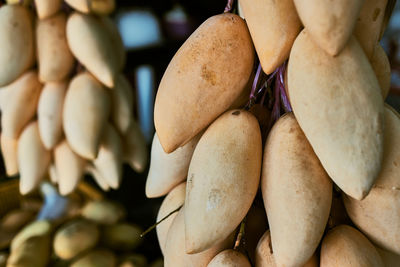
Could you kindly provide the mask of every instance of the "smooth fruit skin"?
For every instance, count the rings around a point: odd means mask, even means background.
[[[62,115],[65,96],[68,84],[65,82],[58,83],[48,83],[44,86],[40,96],[37,109],[37,113],[39,128],[40,135],[43,143],[47,150],[53,149],[61,140],[63,131],[62,126]]]
[[[232,249],[228,249],[230,250],[225,250],[216,255],[212,260],[207,266],[208,267],[251,267],[251,265],[247,257],[243,254],[239,252]]]
[[[120,70],[120,59],[113,43],[111,33],[107,31],[103,24],[102,19],[94,16],[81,14],[82,13],[73,13],[68,19],[66,28],[68,44],[73,54],[88,70],[91,73],[101,82],[106,86],[110,88],[114,88],[116,75]]]
[[[389,60],[387,55],[382,46],[378,43],[376,43],[376,44],[372,58],[370,59],[371,65],[375,73],[379,83],[381,90],[383,98],[385,100],[388,95],[390,90],[391,82],[391,68]]]
[[[38,186],[40,182],[44,177],[47,172],[49,164],[50,166],[51,155],[50,151],[46,150],[41,141],[39,133],[38,124],[36,120],[27,125],[20,137],[18,141],[18,163],[20,174],[20,190],[21,194],[26,194],[31,192]]]
[[[343,196],[344,203],[348,214],[356,226],[376,245],[400,255],[400,165],[400,118],[397,112],[392,109],[388,106],[385,107],[385,142],[382,168],[378,178],[367,197],[361,201],[356,200],[348,196]]]
[[[23,129],[36,114],[38,102],[42,89],[42,85],[39,81],[36,71],[30,71],[25,73],[15,81],[7,86],[2,88],[4,102],[1,108],[2,114],[1,118],[2,134],[3,134],[10,138],[17,139],[20,135]]]
[[[62,3],[64,1],[60,0],[35,0],[35,6],[37,14],[40,20],[48,18],[54,15],[61,9]]]
[[[165,152],[169,153],[184,145],[232,105],[245,89],[252,72],[254,60],[254,51],[252,41],[245,22],[237,15],[226,13],[211,17],[202,24],[186,41],[175,55],[169,64],[160,83],[155,101],[154,116],[155,127],[159,138]]]
[[[288,113],[279,119],[272,128],[265,145],[262,170],[261,188],[271,233],[271,237],[275,260],[278,266],[303,266],[315,252],[322,237],[328,220],[332,199],[332,183],[310,145],[292,113]]]
[[[270,74],[286,60],[289,56],[290,50],[296,37],[299,33],[301,29],[301,23],[296,11],[293,0],[282,0],[278,1],[270,0],[241,0],[240,3],[253,41],[264,73]]]
[[[146,182],[146,196],[149,198],[160,197],[170,192],[172,188],[173,188],[186,179],[191,159],[195,148],[201,136],[201,133],[196,136],[189,142],[183,146],[168,154],[163,149],[158,138],[157,133],[155,133],[153,140],[151,151],[150,169],[149,170]]]
[[[347,194],[357,199],[362,199],[367,195],[379,173],[382,164],[384,127],[383,110],[383,99],[377,78],[367,58],[355,38],[353,36],[346,46],[338,56],[332,57],[314,43],[307,31],[303,30],[296,40],[291,52],[288,68],[288,89],[293,110],[297,120],[325,170],[335,183]]]
[[[270,232],[268,229],[260,239],[257,245],[255,252],[255,267],[274,267],[278,266],[275,261],[274,254],[274,253],[271,242]],[[318,267],[318,260],[316,254],[315,254],[302,266],[305,267]]]
[[[93,164],[97,169],[102,177],[107,181],[111,188],[116,189],[118,188],[121,182],[122,178],[122,142],[120,137],[114,127],[110,123],[105,128],[102,141],[100,145],[99,152],[97,158],[93,160]]]
[[[36,27],[36,43],[39,71],[39,77],[41,82],[57,82],[66,79],[69,74],[72,70],[74,66],[75,60],[67,44],[66,31],[67,16],[63,13],[60,13],[47,19],[38,21]]]
[[[142,173],[145,169],[148,163],[148,150],[147,146],[146,141],[138,123],[133,119],[132,119],[129,127],[126,133],[123,137],[123,160],[129,164],[136,172]]]
[[[186,193],[186,182],[183,182],[171,190],[165,198],[162,203],[158,212],[156,221],[159,221],[172,212],[184,204]],[[165,250],[165,244],[167,239],[167,235],[170,227],[172,223],[178,212],[175,212],[166,219],[156,227],[158,241],[162,254]]]
[[[212,260],[212,258],[220,252],[233,246],[234,239],[235,233],[231,233],[228,237],[221,242],[214,244],[208,249],[202,252],[195,254],[187,254],[185,251],[185,224],[184,220],[185,206],[183,206],[180,210],[172,223],[168,232],[164,253],[164,267],[206,267],[208,263]]]
[[[257,119],[249,112],[242,110],[229,110],[210,125],[201,138],[194,151],[188,173],[185,206],[186,253],[197,253],[207,249],[227,238],[240,223],[249,210],[257,192],[260,178],[262,151],[261,134]]]
[[[345,46],[351,37],[359,14],[363,4],[364,0],[352,0],[354,1],[340,0],[333,1],[327,0],[316,0],[312,1],[308,0],[294,0],[299,16],[305,28],[316,44],[332,56],[338,55]]]
[[[0,143],[2,156],[3,158],[7,176],[13,176],[19,173],[17,154],[18,140],[19,139],[15,139],[9,138],[3,134],[1,134],[0,139]]]
[[[116,84],[114,88],[111,92],[111,102],[112,100],[111,117],[112,121],[119,133],[123,135],[127,132],[130,126],[131,122],[133,118],[133,90],[128,80],[121,74],[119,74],[116,80]]]
[[[364,0],[364,2],[355,26],[354,30],[354,34],[369,59],[371,59],[375,52],[375,48],[380,38],[384,20],[385,15],[385,11],[388,1],[389,0]]]
[[[66,138],[73,151],[82,157],[88,159],[94,159],[97,157],[103,132],[105,128],[110,112],[110,101],[109,92],[92,76],[88,73],[81,73],[74,77],[70,83],[65,98],[63,113],[63,127]]]
[[[384,266],[381,258],[376,249],[370,241],[355,228],[345,225],[341,225],[334,228],[324,237],[321,247],[320,264],[321,267],[334,267],[338,266],[345,267],[382,267]]]
[[[31,12],[26,8],[21,5],[3,5],[0,9],[0,42],[1,46],[0,59],[0,66],[3,66],[2,71],[0,73],[0,88],[7,85],[14,81],[34,64],[35,51],[34,50],[34,39],[33,26]]]
[[[67,195],[73,192],[77,186],[83,176],[84,170],[86,164],[86,160],[82,158],[72,151],[66,140],[65,140],[55,147],[54,152],[54,157],[55,167],[57,175],[57,182],[59,186],[59,191],[61,195]]]

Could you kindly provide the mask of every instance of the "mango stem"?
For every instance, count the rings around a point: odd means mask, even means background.
[[[155,229],[157,225],[158,225],[169,217],[176,212],[177,212],[181,209],[183,205],[180,206],[174,210],[172,211],[164,217],[162,219],[151,226],[140,235],[141,238],[143,238],[143,237],[154,229]]]

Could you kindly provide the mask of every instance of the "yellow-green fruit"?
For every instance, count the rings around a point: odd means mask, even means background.
[[[35,221],[31,223],[26,226],[16,235],[11,244],[10,248],[13,250],[17,249],[18,247],[28,239],[32,237],[39,236],[47,236],[51,235],[52,227],[49,221],[41,220],[39,221]]]
[[[264,72],[270,74],[286,60],[289,56],[290,50],[296,37],[301,29],[301,23],[296,11],[293,0],[282,0],[278,1],[268,0],[241,0],[240,3],[253,41]]]
[[[116,267],[117,261],[116,257],[115,256],[111,251],[103,249],[97,249],[92,251],[72,262],[71,267]]]
[[[346,225],[342,225],[332,229],[324,238],[321,246],[320,265],[322,267],[334,267],[338,266],[345,267],[383,267],[384,265],[381,258],[376,249],[370,241],[356,229]]]
[[[160,83],[155,102],[154,117],[155,127],[161,144],[165,152],[169,153],[184,145],[231,106],[245,88],[252,72],[254,60],[254,51],[250,35],[245,22],[237,15],[226,13],[211,17],[202,24],[186,41],[175,55],[169,64]],[[226,66],[235,66],[230,68]]]
[[[379,176],[367,197],[361,201],[356,200],[348,196],[343,197],[346,210],[354,224],[373,242],[384,249],[400,254],[400,178],[399,174],[400,170],[400,119],[397,112],[386,106],[385,111],[385,123],[384,152],[382,168]]]
[[[34,64],[35,51],[34,50],[34,38],[32,18],[30,11],[25,7],[21,5],[3,5],[0,9],[0,42],[1,46],[0,59],[0,66],[3,66],[2,71],[0,73],[0,87],[7,85],[14,81]]]
[[[249,112],[242,110],[229,110],[212,123],[202,136],[194,151],[188,173],[185,206],[186,253],[193,253],[201,252],[226,239],[240,223],[249,210],[257,192],[260,179],[262,152],[261,134],[257,119]]]
[[[39,70],[39,77],[41,82],[57,82],[65,79],[73,69],[75,60],[67,44],[66,31],[67,16],[63,13],[60,13],[44,20],[39,20],[36,26],[36,41]]]
[[[119,267],[144,267],[148,266],[148,263],[146,257],[140,254],[130,254],[128,255],[123,257],[118,266]]]
[[[102,241],[108,248],[119,251],[123,251],[134,250],[138,246],[139,246],[142,241],[140,234],[144,231],[139,226],[128,223],[118,223],[116,224],[104,226],[102,234]]]
[[[307,31],[303,30],[296,40],[292,49],[288,66],[288,86],[290,98],[294,113],[300,126],[325,170],[335,183],[347,194],[357,199],[362,199],[367,195],[379,173],[382,164],[384,123],[383,116],[383,99],[377,78],[368,60],[356,39],[352,37],[339,55],[332,57],[316,45]]]
[[[270,228],[272,244],[275,260],[278,266],[303,266],[315,252],[322,237],[328,220],[332,199],[332,183],[317,157],[292,113],[288,113],[277,121],[270,132],[265,146],[262,170],[261,189]]]
[[[125,211],[122,206],[116,203],[106,200],[99,200],[95,201],[91,201],[86,204],[82,209],[82,216],[87,219],[95,222],[101,224],[114,224],[125,217]]]
[[[51,248],[51,240],[49,234],[44,236],[33,236],[27,239],[16,248],[12,250],[7,262],[7,267],[43,267],[47,266],[50,258]]]
[[[231,249],[227,250],[225,250],[216,255],[207,266],[208,267],[251,267],[251,265],[247,257],[243,254],[235,250]]]
[[[53,243],[54,252],[59,258],[67,260],[71,259],[80,254],[93,248],[97,243],[99,239],[99,230],[96,224],[82,219],[78,219],[69,222],[64,225],[56,232]]]
[[[349,1],[345,0],[329,1],[331,0],[316,0],[312,1],[308,0],[294,0],[299,16],[305,28],[312,38],[324,51],[333,56],[338,55],[348,42],[352,34],[359,14],[364,1],[360,0]]]
[[[25,210],[21,209],[17,209],[11,211],[4,215],[0,222],[0,228],[7,231],[11,232],[15,232],[19,230],[32,220],[35,214],[33,211]]]

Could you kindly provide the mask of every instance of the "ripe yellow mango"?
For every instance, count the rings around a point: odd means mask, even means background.
[[[0,42],[1,46],[0,59],[0,66],[3,66],[2,71],[0,73],[0,87],[7,85],[14,81],[27,70],[33,66],[35,58],[33,26],[31,12],[25,7],[21,5],[3,5],[0,9]]]
[[[288,113],[277,121],[270,132],[265,146],[262,170],[261,189],[267,214],[275,260],[278,266],[303,266],[315,252],[322,237],[327,223],[332,200],[332,183],[317,157],[292,113]]]
[[[54,152],[54,156],[55,168],[57,175],[57,182],[59,186],[59,191],[61,195],[67,195],[73,192],[77,186],[82,177],[84,173],[84,169],[86,164],[86,160],[82,158],[72,151],[66,140],[65,140],[55,147]]]
[[[381,90],[383,98],[385,99],[389,93],[391,84],[391,68],[389,60],[387,55],[382,46],[378,43],[377,43],[374,50],[374,53],[371,59],[370,58],[371,65],[375,73],[379,83]]]
[[[225,267],[223,266],[230,267],[251,267],[251,265],[247,257],[243,254],[237,251],[232,249],[228,249],[221,252],[215,256],[207,266],[208,267]]]
[[[184,219],[186,210],[183,206],[174,219],[168,232],[164,253],[164,267],[206,267],[208,263],[212,260],[212,258],[220,252],[233,246],[234,238],[234,233],[232,233],[226,238],[220,242],[214,244],[208,249],[202,252],[195,254],[187,254],[185,251],[185,224]]]
[[[332,56],[337,56],[345,46],[352,35],[356,22],[364,1],[360,0],[349,1],[345,0],[329,1],[331,0],[316,0],[312,1],[308,0],[294,0],[299,16],[305,28],[312,38],[318,45],[322,49]]]
[[[7,267],[46,267],[50,259],[51,251],[51,239],[49,235],[45,236],[34,236],[29,238],[22,243],[18,247],[11,251],[10,255],[7,261]]]
[[[133,90],[128,80],[121,74],[119,74],[116,80],[116,84],[114,88],[111,92],[111,118],[119,133],[123,135],[127,132],[130,126],[131,122],[133,118]]]
[[[5,135],[1,133],[0,139],[0,143],[2,156],[4,161],[5,168],[7,176],[13,176],[17,174],[18,174],[19,170],[18,165],[17,152],[18,140],[16,139],[9,138]]]
[[[301,29],[301,23],[296,11],[293,0],[282,0],[278,1],[270,0],[241,0],[240,3],[253,41],[264,73],[270,74],[286,60],[289,56],[290,50],[296,37],[299,33]]]
[[[274,254],[271,241],[270,232],[268,229],[264,234],[259,241],[255,251],[255,266],[258,267],[274,267],[278,266],[275,261]],[[319,266],[316,254],[315,254],[303,265],[301,266],[305,267],[317,267]]]
[[[257,192],[260,178],[262,151],[261,134],[257,119],[249,112],[242,110],[229,110],[212,123],[202,136],[194,151],[188,173],[185,206],[186,253],[197,253],[205,250],[222,241],[228,237],[240,223],[249,210]]]
[[[353,36],[338,56],[332,57],[314,43],[309,33],[304,29],[296,40],[292,49],[288,66],[288,88],[291,102],[295,116],[322,165],[332,179],[345,193],[357,199],[363,199],[368,193],[378,175],[381,168],[383,149],[383,99],[377,78],[367,58],[355,38]]]
[[[154,117],[155,127],[162,146],[165,152],[169,153],[188,142],[203,129],[231,106],[245,88],[251,75],[254,61],[254,53],[251,38],[245,22],[237,15],[226,13],[211,17],[202,24],[186,41],[174,56],[164,74],[159,86],[155,102]]]
[[[111,188],[116,189],[118,188],[122,179],[122,146],[121,139],[114,127],[110,124],[108,124],[105,129],[97,158],[92,161],[94,165],[101,175],[107,182]]]
[[[37,110],[37,114],[39,129],[40,136],[44,146],[48,149],[52,149],[60,142],[62,135],[63,131],[62,126],[62,116],[64,100],[68,84],[65,82],[60,82],[52,83],[46,83],[40,95]]]
[[[380,38],[384,20],[386,5],[387,7],[388,0],[364,0],[364,2],[357,20],[354,30],[354,34],[357,39],[362,47],[368,58],[372,58],[374,54],[375,48]]]
[[[16,249],[27,240],[32,237],[39,236],[47,236],[51,235],[52,227],[49,221],[43,220],[38,220],[40,221],[35,221],[27,225],[16,235],[12,241],[10,248],[11,250],[12,251]]]
[[[66,35],[66,29],[67,17],[63,12],[44,20],[39,20],[36,26],[36,42],[39,72],[39,77],[42,82],[56,82],[65,79],[73,69],[75,60],[68,46]]]
[[[52,16],[58,12],[61,8],[63,0],[35,0],[35,6],[38,17],[42,20]]]
[[[44,177],[47,172],[51,159],[51,153],[44,147],[40,138],[37,120],[27,125],[20,137],[18,141],[18,151],[17,153],[19,170],[20,174],[20,190],[21,194],[26,194],[31,192],[38,186],[40,182]]]
[[[157,133],[155,133],[153,140],[151,151],[150,167],[146,182],[146,196],[149,198],[160,197],[170,192],[172,188],[173,188],[186,179],[193,152],[201,136],[201,133],[196,136],[189,142],[183,146],[168,154],[163,149],[158,138]]]
[[[173,211],[180,207],[180,206],[184,204],[186,193],[186,182],[185,182],[178,185],[170,191],[163,201],[158,212],[156,221],[158,222]],[[178,212],[175,212],[166,219],[156,227],[158,241],[162,253],[164,253],[166,240],[167,240],[167,235],[170,227],[172,223]]]
[[[81,14],[82,13],[73,13],[68,19],[66,28],[68,44],[73,54],[88,70],[91,73],[101,82],[106,86],[111,88],[114,87],[117,74],[120,70],[120,59],[115,49],[110,32],[108,32],[103,24],[102,19],[94,16]]]
[[[105,128],[110,112],[110,102],[109,93],[94,77],[87,73],[83,73],[77,75],[70,83],[65,98],[63,109],[63,127],[66,138],[72,150],[82,157],[88,159],[94,159],[97,157],[103,132]]]
[[[38,79],[37,73],[34,71],[29,71],[24,74],[14,82],[3,88],[0,90],[5,90],[4,96],[4,102],[2,106],[2,117],[1,115],[2,135],[3,134],[10,138],[17,139],[20,135],[23,129],[34,116],[36,113],[38,102],[42,87]]]
[[[400,178],[399,174],[400,170],[400,119],[398,113],[387,106],[385,109],[385,123],[384,152],[382,168],[378,178],[367,197],[360,202],[348,196],[344,196],[344,201],[346,209],[351,219],[360,230],[372,241],[379,246],[395,253],[400,254]]]
[[[338,266],[345,267],[382,267],[384,266],[381,258],[376,249],[370,241],[355,228],[346,225],[342,225],[332,229],[324,238],[321,246],[320,263],[320,267],[334,267]]]
[[[139,126],[133,118],[129,127],[126,133],[123,137],[123,160],[127,162],[135,171],[140,173],[144,171],[148,163],[148,150],[145,138]]]

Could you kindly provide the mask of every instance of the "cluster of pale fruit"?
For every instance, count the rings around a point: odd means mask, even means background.
[[[390,84],[390,68],[388,58],[379,43],[392,2],[381,0],[330,1],[326,0],[307,1],[303,0],[240,0],[245,20],[234,14],[226,13],[209,18],[192,34],[175,55],[162,78],[156,98],[154,116],[156,131],[152,145],[150,169],[146,186],[147,197],[158,197],[168,194],[159,211],[158,220],[173,211],[183,206],[156,227],[166,266],[250,266],[249,258],[257,266],[383,266],[400,260],[400,116],[384,103]],[[245,109],[234,109],[243,105],[242,96],[249,91],[247,85],[254,71],[255,52],[254,46],[264,73],[270,74],[287,60],[286,89],[293,111],[279,118],[263,141],[257,117]],[[244,227],[245,245],[232,250],[235,234],[251,208],[260,188],[268,221],[263,226],[255,247],[250,247],[257,227]],[[342,221],[338,220],[327,227],[328,218],[333,215],[332,194],[339,189],[347,212],[352,221],[351,225],[340,225]],[[245,224],[253,224],[249,214]],[[236,242],[244,234],[240,230]]]
[[[147,160],[147,154],[145,142],[137,124],[132,117],[133,101],[132,89],[126,78],[121,74],[126,58],[121,38],[116,27],[107,15],[114,9],[114,1],[68,0],[69,8],[60,0],[35,0],[36,12],[32,12],[29,4],[9,3],[0,8],[0,64],[3,68],[0,74],[1,142],[1,149],[5,163],[7,175],[12,176],[20,173],[20,193],[25,194],[33,191],[44,177],[49,173],[51,180],[59,184],[60,194],[68,194],[73,191],[85,172],[91,173],[102,189],[117,188],[120,184],[122,172],[122,162],[127,161],[136,171],[143,171]]]

